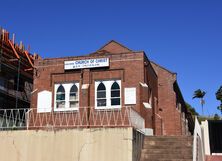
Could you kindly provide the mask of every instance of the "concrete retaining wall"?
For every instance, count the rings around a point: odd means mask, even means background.
[[[32,130],[10,131],[0,131],[0,156],[2,161],[132,161],[132,152],[133,128],[98,128],[96,129],[74,129],[54,131]]]

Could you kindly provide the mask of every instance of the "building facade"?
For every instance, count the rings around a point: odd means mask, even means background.
[[[138,126],[148,134],[162,135],[166,134],[173,135],[182,135],[176,131],[168,132],[172,127],[168,126],[170,121],[177,122],[177,118],[169,118],[169,120],[162,115],[158,103],[160,98],[158,82],[159,80],[158,75],[146,55],[144,51],[133,51],[115,41],[111,41],[95,52],[84,56],[44,59],[35,61],[34,83],[32,97],[31,107],[34,111],[30,117],[30,126],[51,126],[64,125],[76,127],[109,126],[113,125],[117,126],[132,125]]]

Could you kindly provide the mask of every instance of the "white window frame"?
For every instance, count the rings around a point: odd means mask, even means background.
[[[95,81],[95,109],[117,109],[121,108],[122,101],[121,92],[121,80],[97,80],[99,81]],[[117,82],[120,88],[120,105],[115,105],[111,106],[111,87],[114,82]],[[97,89],[100,83],[103,83],[105,85],[106,89],[106,106],[97,106]]]
[[[79,106],[77,107],[70,108],[70,91],[73,85],[77,85],[76,86],[78,90],[78,103],[79,101],[80,96],[79,98],[80,95],[79,94],[80,89],[79,91],[79,83],[58,83],[54,85],[54,111],[75,111],[79,110]],[[56,97],[57,89],[58,89],[61,84],[64,87],[65,91],[65,107],[63,108],[57,108],[56,105]]]

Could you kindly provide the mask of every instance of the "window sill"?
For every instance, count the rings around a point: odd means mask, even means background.
[[[121,106],[119,105],[117,106],[107,106],[95,107],[96,110],[110,110],[117,109],[121,109]]]
[[[66,112],[71,111],[77,111],[75,112],[79,111],[79,107],[74,107],[76,108],[54,108],[54,111],[57,112],[65,112],[68,111]]]

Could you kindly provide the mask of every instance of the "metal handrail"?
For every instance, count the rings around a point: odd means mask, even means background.
[[[133,127],[140,130],[145,127],[145,123],[144,118],[131,107],[124,107],[117,109],[107,109],[99,110],[92,107],[82,107],[77,110],[67,111],[58,111],[44,112],[38,113],[37,108],[29,109],[25,108],[17,109],[0,109],[0,129],[14,129],[19,128],[30,129],[65,128],[84,128],[107,127]]]

